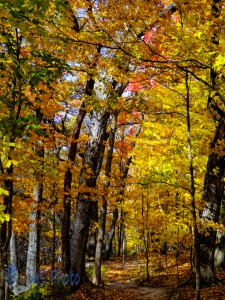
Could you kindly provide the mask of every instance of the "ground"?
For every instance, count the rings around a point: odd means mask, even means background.
[[[90,284],[82,285],[74,294],[60,299],[95,300],[127,300],[148,300],[193,300],[195,297],[195,291],[191,286],[177,287],[188,279],[190,270],[189,257],[187,253],[181,254],[179,258],[175,257],[174,252],[167,255],[152,255],[149,271],[150,273],[150,281],[149,283],[145,281],[145,265],[144,258],[139,258],[135,257],[127,259],[124,266],[121,265],[120,259],[104,262],[103,267],[103,274],[104,286],[100,288]],[[217,274],[218,278],[223,279],[220,283],[211,287],[201,289],[201,300],[225,300],[225,271],[219,271]],[[92,275],[93,269],[92,264],[89,263],[87,268],[90,276]]]

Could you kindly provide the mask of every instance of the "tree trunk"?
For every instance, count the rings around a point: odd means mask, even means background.
[[[110,229],[108,237],[106,244],[104,255],[104,259],[107,260],[110,258],[110,254],[112,249],[112,242],[115,232],[116,223],[118,218],[119,212],[118,208],[115,208],[114,212],[113,213],[113,218]],[[132,157],[129,157],[126,161],[125,166],[123,170],[123,173],[121,177],[122,185],[117,202],[121,202],[121,199],[124,194],[125,185],[124,182],[128,174],[130,164],[132,160]],[[118,256],[120,256],[122,247],[122,236],[123,228],[123,224],[122,222],[119,226],[118,235]],[[123,216],[123,212],[121,210],[121,219],[123,219],[122,214]]]
[[[102,112],[92,111],[90,117],[90,129],[89,140],[86,145],[83,158],[83,164],[80,176],[79,184],[88,191],[79,192],[77,205],[76,216],[74,222],[73,231],[71,239],[71,268],[74,273],[79,273],[80,275],[81,282],[84,282],[86,278],[85,271],[85,259],[86,247],[90,223],[91,202],[93,197],[93,190],[96,186],[96,182],[97,178],[96,173],[98,166],[99,161],[99,157],[107,126],[110,114],[107,110]]]
[[[97,230],[95,227],[98,222],[98,201],[95,200],[91,201],[91,222],[90,227],[91,231],[89,233],[89,237],[87,245],[87,253],[90,258],[93,259],[95,258],[96,247],[97,239],[96,234],[97,236]],[[96,172],[96,177],[97,179],[99,175],[101,170],[103,160],[105,151],[105,147],[107,139],[108,139],[109,135],[108,133],[105,133],[103,137],[103,142],[100,148],[97,167]]]
[[[144,190],[142,186],[142,218],[141,223],[142,229],[142,233],[144,248],[146,263],[146,278],[147,282],[150,282],[149,265],[149,248],[151,239],[149,223],[149,198],[148,194],[149,194],[148,190],[149,188],[147,184],[147,188],[146,203],[144,200]]]
[[[126,240],[125,227],[124,220],[123,220],[121,232],[121,246],[122,262],[122,267],[126,266],[125,265],[125,261],[126,249]]]
[[[95,255],[95,261],[94,270],[93,283],[99,285],[101,285],[102,282],[101,277],[101,271],[102,253],[103,241],[104,239],[105,225],[107,209],[107,203],[108,202],[104,201],[101,207],[100,211],[100,215],[99,224],[97,241]]]
[[[96,225],[98,221],[98,202],[96,201],[91,201],[91,215],[90,230],[87,245],[87,254],[89,258],[89,259],[94,260],[95,256],[96,246]]]
[[[214,259],[214,262],[215,268],[220,268],[224,269],[225,267],[225,233],[221,232],[223,233],[218,234],[217,232],[217,237],[219,240],[218,244],[216,244]],[[219,238],[218,236],[219,234]]]
[[[96,187],[96,183],[100,170],[105,147],[104,143],[107,139],[108,135],[106,131],[110,115],[110,112],[105,108],[100,111],[94,110],[90,113],[89,132],[89,140],[86,144],[83,159],[83,164],[80,175],[79,185],[86,188],[87,192],[79,192],[77,205],[76,216],[74,222],[73,231],[70,248],[71,250],[71,268],[73,272],[80,274],[81,283],[86,279],[85,268],[85,260],[86,246],[90,222],[90,205],[93,197],[92,190]],[[108,96],[103,81],[98,81],[95,87],[95,95],[100,101],[105,100]],[[118,96],[121,96],[127,85],[128,84],[118,83],[113,79],[112,86]]]
[[[220,268],[224,269],[225,267],[225,233],[218,230],[217,232],[216,241],[217,241],[215,250],[214,261],[214,265],[216,269]],[[219,217],[219,221],[224,227],[225,225],[225,213],[224,215],[225,209],[225,201],[224,197],[223,197],[221,205],[222,211],[222,215],[221,213]]]
[[[110,229],[108,234],[108,238],[106,242],[104,254],[104,260],[109,260],[112,248],[112,243],[115,232],[116,225],[118,217],[118,212],[119,214],[118,208],[116,207],[113,212],[113,217]]]
[[[69,273],[71,264],[70,257],[70,226],[71,204],[71,195],[70,195],[72,180],[72,174],[71,169],[75,160],[77,152],[77,140],[79,139],[81,127],[83,121],[86,114],[85,106],[84,102],[83,102],[79,111],[74,128],[72,137],[74,141],[71,143],[69,152],[68,157],[69,162],[73,164],[66,170],[64,177],[64,184],[63,213],[61,230],[62,250],[62,269],[64,273]],[[94,86],[94,81],[91,77],[87,82],[86,86],[85,95],[91,96]]]
[[[224,180],[223,180],[225,173],[225,156],[223,153],[219,153],[216,149],[217,143],[225,139],[225,124],[222,120],[217,126],[216,133],[213,141],[211,145],[212,152],[209,156],[205,178],[204,182],[203,199],[205,200],[206,204],[200,213],[201,220],[204,221],[218,222],[219,215],[220,209],[221,204],[224,193]],[[199,253],[200,264],[201,280],[203,284],[209,284],[215,281],[216,279],[214,267],[214,259],[216,240],[216,231],[210,227],[206,225],[204,233],[199,233],[199,242],[200,246]]]
[[[43,185],[44,184],[40,183],[34,187],[34,200],[32,210],[29,217],[31,223],[29,226],[29,238],[28,245],[27,260],[26,271],[27,281],[26,283],[28,287],[34,283],[37,273],[38,275],[40,265],[39,264],[39,257],[40,253],[39,249],[40,241],[39,242],[40,237],[38,233],[38,204],[41,202],[42,198]]]
[[[17,269],[17,276],[14,278],[15,280],[13,284],[13,285],[15,288],[18,284],[18,273],[17,256],[17,249],[16,236],[13,230],[12,231],[10,242],[10,263],[13,267],[16,272]]]
[[[186,81],[185,79],[186,87],[186,105],[187,119],[186,117],[187,123],[187,138],[188,152],[189,164],[190,186],[190,190],[192,214],[193,232],[194,257],[195,265],[195,285],[196,295],[195,300],[200,300],[200,263],[199,259],[200,261],[199,253],[200,255],[199,246],[199,235],[197,223],[196,205],[195,200],[195,183],[194,170],[192,149],[191,132],[191,127],[190,106],[190,94],[189,90],[190,90],[188,73],[186,71]],[[178,275],[179,277],[179,272]]]
[[[72,174],[71,169],[75,160],[77,152],[77,145],[80,134],[81,128],[84,118],[86,114],[85,104],[86,103],[82,102],[81,107],[78,114],[74,128],[72,136],[73,140],[71,144],[68,156],[68,160],[71,165],[72,166],[68,167],[64,177],[64,193],[63,206],[64,208],[63,213],[61,230],[62,250],[62,269],[64,273],[69,273],[71,265],[70,250],[70,227],[71,205],[71,195],[70,195],[72,180]],[[92,75],[87,81],[85,91],[85,96],[91,96],[93,92],[95,83],[94,78],[93,80]],[[92,67],[91,65],[89,69],[95,69],[97,64],[96,63],[97,59],[100,54],[101,46],[98,46],[96,54],[94,55]],[[74,17],[74,22],[76,19]]]
[[[118,251],[117,255],[120,257],[121,256],[122,236],[123,225],[122,220],[122,213],[120,210],[120,222],[121,222],[118,226]]]
[[[7,178],[4,182],[4,190],[5,188],[8,192],[8,196],[4,196],[3,204],[5,205],[4,213],[10,215],[10,221],[8,222],[3,222],[0,227],[0,300],[4,300],[7,293],[5,283],[4,269],[6,268],[7,264],[7,251],[9,246],[11,235],[12,226],[11,223],[12,203],[13,197],[13,182],[11,178],[12,178],[13,174],[13,164],[11,164],[9,168],[5,171],[6,178]],[[10,161],[10,156],[9,159]]]
[[[211,152],[208,159],[207,167],[204,181],[203,198],[205,201],[205,206],[200,213],[200,217],[204,225],[204,221],[214,222],[218,222],[220,208],[223,196],[224,188],[225,161],[225,157],[222,150],[221,152],[217,147],[219,142],[224,140],[225,136],[225,113],[221,110],[216,101],[217,91],[219,88],[216,81],[218,74],[212,65],[210,75],[212,90],[214,94],[210,93],[208,100],[208,107],[217,124],[215,135],[211,145]],[[199,259],[201,283],[206,285],[210,284],[216,280],[216,277],[214,267],[214,259],[216,239],[216,231],[206,224],[204,229],[205,233],[199,233]],[[216,51],[216,49],[219,44],[219,38],[220,30],[218,30],[218,26],[217,19],[220,17],[222,8],[222,0],[213,0],[212,5],[212,14],[213,20],[211,28],[212,34],[212,51]]]
[[[125,238],[125,231],[124,216],[124,212],[122,208],[121,207],[120,216],[120,225],[118,227],[118,256],[121,257],[122,261],[122,267],[124,264],[123,265],[124,254]]]
[[[42,201],[43,193],[43,172],[37,169],[35,172],[36,183],[35,184],[33,190],[34,197],[32,207],[29,218],[30,219],[29,232],[28,248],[27,257],[26,273],[27,279],[26,283],[28,287],[35,281],[35,276],[39,273],[40,261],[40,248],[41,226],[40,222],[41,212],[39,206]],[[37,147],[36,153],[39,158],[44,159],[44,147]],[[40,165],[43,166],[43,161],[40,160]],[[39,118],[41,121],[41,114]],[[39,114],[39,112],[36,113]]]
[[[113,123],[111,127],[109,139],[109,143],[107,156],[106,160],[105,173],[106,179],[104,183],[104,191],[102,197],[102,205],[100,210],[100,214],[98,232],[96,248],[95,255],[95,263],[94,270],[93,283],[99,285],[102,283],[101,277],[101,273],[102,251],[105,232],[105,226],[107,210],[107,192],[110,185],[110,180],[111,174],[110,176],[111,171],[113,155],[114,144],[116,131],[117,121],[117,117],[118,113],[116,112],[113,116]]]
[[[112,243],[115,232],[115,229],[118,217],[119,212],[117,206],[114,210],[113,214],[113,218],[108,236],[108,240],[107,238],[104,254],[104,260],[108,260],[110,259],[110,255],[112,248]],[[126,161],[124,165],[124,167],[122,171],[121,181],[123,182],[126,179],[127,176],[129,171],[129,167],[132,161],[132,156],[130,156]],[[123,183],[122,186],[120,193],[120,198],[124,194],[125,184]],[[139,126],[134,136],[137,137],[141,130],[141,126]],[[124,86],[120,89],[123,90],[124,90]],[[134,148],[135,144],[133,141],[133,146]],[[120,199],[117,202],[119,202],[122,200]],[[122,91],[121,92],[122,95]]]

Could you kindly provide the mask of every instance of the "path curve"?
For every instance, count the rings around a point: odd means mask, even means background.
[[[172,289],[168,287],[159,287],[153,288],[145,286],[141,286],[131,281],[127,281],[123,282],[114,282],[107,285],[106,288],[112,288],[118,290],[123,290],[130,291],[132,292],[134,296],[131,300],[169,300],[172,293]]]

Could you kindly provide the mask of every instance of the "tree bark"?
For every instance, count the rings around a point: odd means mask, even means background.
[[[223,110],[221,110],[217,103],[214,95],[210,94],[208,100],[208,108],[212,114],[213,117],[217,123],[215,135],[211,145],[211,152],[209,155],[205,177],[203,191],[203,198],[205,201],[205,206],[200,213],[200,217],[203,225],[205,221],[218,222],[219,214],[224,191],[224,183],[223,179],[225,172],[225,156],[221,150],[220,152],[217,148],[219,142],[224,140],[225,136],[225,114]],[[201,284],[209,285],[216,280],[216,277],[214,267],[214,261],[216,238],[216,231],[206,224],[204,228],[204,233],[199,233],[199,256],[200,272]],[[220,17],[222,8],[222,0],[213,0],[212,5],[212,11],[213,21],[211,30],[212,32],[212,39],[211,41],[213,52],[219,44],[219,33],[217,19]],[[216,80],[218,74],[212,65],[210,76],[212,89],[215,93],[217,95],[218,86]]]
[[[219,154],[216,150],[217,143],[225,139],[225,123],[222,121],[217,125],[216,134],[212,143],[211,148],[212,152],[209,156],[205,178],[204,183],[203,199],[205,200],[206,204],[202,211],[201,210],[200,215],[202,222],[207,221],[218,222],[220,209],[221,204],[224,192],[224,180],[223,180],[225,173],[225,155]],[[215,281],[216,279],[214,267],[214,257],[216,241],[216,231],[210,227],[206,225],[205,228],[205,232],[199,234],[199,241],[200,247],[199,252],[200,264],[201,280],[203,284],[209,284]]]
[[[106,160],[105,173],[106,179],[104,183],[104,191],[102,197],[102,204],[100,210],[100,214],[98,232],[96,248],[95,255],[95,261],[94,270],[93,283],[99,285],[102,283],[101,276],[101,270],[102,254],[103,244],[105,232],[105,226],[107,210],[107,192],[110,185],[110,180],[111,174],[110,176],[111,171],[113,155],[114,144],[116,131],[117,129],[117,117],[118,113],[116,111],[113,116],[112,124],[110,132],[109,141],[108,151]]]
[[[70,195],[72,180],[72,174],[71,169],[75,160],[77,152],[77,145],[80,134],[81,128],[84,118],[86,114],[85,104],[86,103],[82,102],[81,107],[78,114],[74,128],[72,137],[73,141],[71,144],[68,156],[69,162],[73,164],[69,167],[68,167],[64,177],[64,191],[63,208],[64,206],[63,214],[61,231],[62,249],[62,269],[64,273],[69,273],[71,265],[70,250],[70,227],[71,205],[71,195]],[[95,83],[94,78],[93,80],[92,75],[87,81],[85,91],[85,96],[91,96],[93,92]],[[90,67],[94,70],[96,67],[96,62],[101,50],[101,46],[99,46],[93,60],[93,65]]]
[[[11,219],[12,210],[13,190],[13,182],[12,178],[13,174],[13,164],[11,164],[9,168],[4,172],[4,175],[6,175],[7,180],[4,180],[4,188],[8,191],[8,195],[4,197],[3,203],[5,206],[4,213],[10,215],[10,221],[2,223],[0,229],[0,300],[6,299],[5,298],[6,294],[7,294],[5,286],[5,282],[4,269],[6,268],[7,264],[7,251],[9,246],[11,235],[12,226]],[[10,157],[9,155],[9,159],[10,161]]]
[[[122,267],[126,266],[125,265],[126,248],[126,241],[125,226],[124,219],[122,219],[123,224],[122,222],[121,235],[121,246],[122,262]]]
[[[90,205],[93,198],[93,189],[96,188],[96,183],[101,167],[105,147],[104,142],[108,139],[107,128],[110,115],[110,110],[104,108],[100,110],[94,110],[90,113],[89,130],[89,140],[86,145],[83,157],[82,168],[81,170],[79,183],[80,187],[87,189],[87,192],[78,192],[78,198],[76,214],[74,222],[73,231],[70,248],[71,250],[71,268],[73,272],[81,274],[80,275],[81,282],[84,282],[86,278],[85,269],[85,260],[86,246],[90,224]],[[103,81],[98,81],[95,87],[95,95],[100,101],[104,100],[108,97],[106,88],[104,85]],[[128,84],[118,83],[113,79],[111,86],[118,96],[121,96],[127,85]]]
[[[187,119],[186,117],[187,123],[187,138],[188,152],[189,164],[190,186],[190,190],[192,214],[193,232],[194,257],[195,265],[195,285],[196,295],[195,300],[200,300],[200,267],[199,258],[200,260],[199,253],[199,235],[197,223],[196,205],[195,200],[195,181],[194,170],[192,149],[191,130],[190,104],[190,88],[189,83],[188,72],[186,72],[186,76],[185,80],[186,86],[186,105]],[[179,277],[179,272],[178,275]]]
[[[89,257],[89,258],[94,259],[95,257],[96,247],[97,239],[96,234],[97,236],[97,229],[95,228],[97,223],[98,223],[98,201],[96,200],[92,201],[91,202],[91,218],[90,231],[87,246],[87,253]],[[100,148],[98,163],[96,171],[96,176],[98,179],[98,177],[100,173],[103,160],[104,156],[106,142],[109,136],[108,133],[106,133],[103,138],[103,142]]]
[[[70,190],[71,192],[72,175],[70,167],[68,167],[65,173],[64,178],[64,188],[63,207],[63,211],[61,231],[62,251],[62,271],[65,273],[69,273],[71,261],[70,263],[70,225],[71,207]],[[72,136],[73,140],[70,146],[68,157],[69,162],[74,162],[75,160],[77,149],[77,140],[79,139],[81,126],[84,118],[86,114],[85,105],[83,101],[77,117]],[[79,32],[80,30],[78,21],[74,14],[73,10],[69,1],[65,1],[67,8],[72,20],[73,20],[73,24],[71,29],[75,32]],[[86,87],[86,94],[91,96],[94,84],[94,81],[91,77],[87,82]]]
[[[17,270],[17,276],[15,278],[15,283],[14,281],[13,285],[15,288],[18,284],[18,273],[17,256],[17,249],[16,236],[13,230],[12,230],[10,242],[10,264],[15,268],[13,269]]]
[[[63,209],[62,224],[61,229],[62,251],[62,269],[64,273],[69,273],[70,267],[70,226],[71,204],[71,195],[70,195],[72,180],[72,173],[70,167],[66,171],[64,177],[64,188]],[[79,139],[81,127],[84,118],[86,114],[85,106],[84,102],[83,102],[79,111],[74,128],[73,135],[74,140],[71,144],[68,156],[68,161],[74,163],[77,151],[77,140]],[[92,92],[94,86],[94,82],[92,79],[88,79],[86,87],[86,93],[90,95]]]
[[[40,265],[40,240],[39,227],[38,225],[39,221],[38,214],[39,216],[38,207],[40,202],[42,201],[43,185],[42,183],[37,183],[37,184],[34,188],[34,200],[32,210],[29,217],[31,223],[29,226],[29,240],[28,245],[27,260],[26,271],[27,281],[26,283],[28,287],[32,284],[35,279],[36,274],[38,274]]]
[[[96,230],[96,225],[98,221],[98,201],[91,201],[91,211],[90,230],[87,245],[87,254],[89,258],[89,259],[94,260],[95,256],[96,246],[96,234],[97,228]]]
[[[149,249],[151,238],[149,224],[149,199],[148,186],[147,184],[147,188],[146,203],[144,200],[144,190],[142,186],[142,218],[141,223],[142,229],[142,233],[144,248],[146,263],[146,278],[147,282],[150,282],[149,265]]]
[[[119,211],[117,207],[114,210],[113,214],[113,218],[108,236],[108,240],[107,238],[104,254],[104,260],[108,260],[110,259],[110,255],[112,248],[112,243],[115,232],[115,229],[118,217]],[[127,176],[129,171],[129,167],[132,161],[132,156],[131,156],[129,157],[128,157],[124,165],[121,178],[122,182],[126,179]],[[124,193],[125,185],[123,182],[122,187],[119,193],[120,193],[120,198]],[[135,137],[137,137],[140,132],[141,128],[141,126],[140,125],[135,134]],[[119,198],[117,202],[120,202],[121,200]],[[135,144],[133,141],[133,146],[134,148]]]
[[[104,260],[109,260],[112,248],[112,243],[115,232],[116,225],[118,218],[118,216],[119,212],[117,207],[116,207],[113,212],[113,217],[112,221],[108,235],[108,236],[105,247],[104,256]]]
[[[35,172],[35,176],[36,182],[33,189],[33,200],[32,209],[29,217],[30,221],[29,230],[28,247],[27,258],[26,273],[27,279],[26,283],[28,287],[32,284],[35,277],[39,272],[40,264],[40,247],[41,227],[40,220],[41,216],[41,212],[39,206],[42,201],[43,193],[43,170],[39,171],[38,168]],[[40,159],[40,163],[41,167],[43,165],[44,153],[44,146],[37,146],[36,154]],[[40,111],[37,111],[37,115],[41,121],[42,115],[39,115]]]
[[[108,240],[107,238],[104,254],[104,260],[108,260],[110,259],[110,255],[112,248],[112,243],[115,232],[115,229],[118,217],[119,211],[117,207],[114,210],[113,214],[113,218],[108,236]],[[131,156],[126,159],[122,172],[121,180],[122,182],[122,186],[120,192],[119,191],[120,196],[117,201],[118,202],[122,201],[121,200],[121,195],[125,194],[124,193],[125,185],[124,181],[126,178],[128,174],[130,165],[132,161],[132,156]],[[141,130],[141,126],[139,126],[134,136],[137,137]],[[135,147],[135,142],[133,142],[133,147]]]
[[[85,269],[85,259],[86,247],[90,222],[91,203],[93,196],[93,190],[96,186],[96,182],[97,178],[96,173],[98,165],[100,152],[103,140],[106,133],[106,130],[110,114],[107,110],[102,112],[100,112],[95,110],[91,112],[90,119],[90,129],[89,140],[86,145],[83,158],[83,164],[80,176],[79,185],[87,190],[83,192],[79,192],[77,206],[76,215],[73,228],[74,228],[71,239],[71,268],[74,273],[79,273],[80,275],[81,282],[84,282],[86,278]]]
[[[218,230],[217,232],[216,239],[216,243],[214,259],[214,263],[215,269],[222,268],[220,269],[224,269],[225,267],[225,233]],[[225,225],[225,201],[224,197],[223,197],[221,205],[222,212],[220,214],[219,219],[219,223],[221,223],[224,227]]]
[[[224,233],[220,233],[218,239],[218,232],[217,235],[218,240],[219,238],[219,243],[217,244],[216,245],[214,259],[214,264],[216,269],[220,268],[224,269],[225,267],[225,235]]]

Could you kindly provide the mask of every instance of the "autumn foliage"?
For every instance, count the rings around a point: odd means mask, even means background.
[[[224,160],[225,117],[224,108],[224,8],[220,0],[206,1],[135,1],[49,1],[18,0],[1,2],[0,7],[0,170],[1,273],[6,263],[12,231],[18,240],[31,243],[31,232],[36,234],[36,270],[43,264],[53,264],[61,259],[64,273],[72,270],[81,274],[82,282],[86,281],[85,268],[85,257],[87,248],[89,257],[97,257],[95,251],[98,236],[102,235],[98,242],[101,255],[96,265],[100,268],[106,249],[121,256],[123,265],[127,254],[143,254],[146,261],[146,276],[149,281],[149,266],[152,253],[191,251],[192,268],[191,273],[198,283],[198,269],[200,278],[205,283],[215,281],[214,262],[216,234],[224,235],[224,201],[223,197],[225,169]],[[204,272],[204,255],[211,258],[211,273]],[[26,258],[17,253],[18,258],[25,265]],[[0,281],[0,289],[4,289],[4,277]]]

